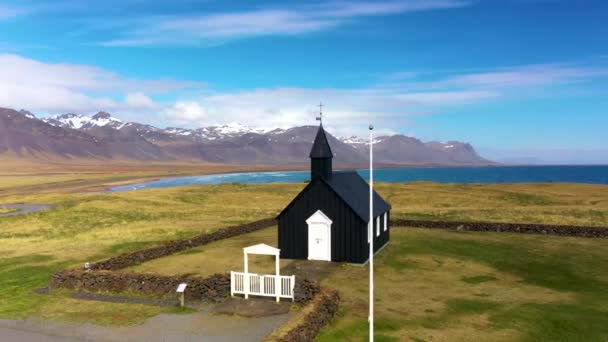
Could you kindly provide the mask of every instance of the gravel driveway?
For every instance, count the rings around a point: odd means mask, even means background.
[[[283,324],[291,317],[291,313],[264,317],[247,318],[234,315],[216,315],[208,308],[193,314],[162,314],[146,320],[142,325],[123,327],[109,327],[85,324],[47,322],[32,318],[20,321],[6,320],[0,320],[0,341],[49,342],[102,341],[112,342],[135,341],[148,341],[152,342],[171,341],[207,341],[211,342],[236,341],[260,341],[277,327]]]

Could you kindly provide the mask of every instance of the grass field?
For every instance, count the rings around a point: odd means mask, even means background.
[[[393,256],[382,265],[400,285],[391,285],[387,291],[398,296],[380,300],[378,304],[404,301],[398,307],[390,305],[379,315],[388,323],[378,333],[389,339],[411,336],[425,340],[429,337],[464,336],[469,330],[482,337],[493,332],[506,339],[538,336],[563,329],[566,337],[586,327],[585,333],[601,335],[607,298],[597,290],[608,282],[606,259],[608,249],[604,240],[557,238],[528,235],[453,233],[442,231],[408,230],[394,233],[390,246],[379,258]],[[91,321],[106,324],[126,324],[138,322],[167,309],[78,301],[59,293],[52,296],[33,294],[32,290],[46,285],[52,272],[62,268],[157,244],[167,240],[191,236],[219,228],[275,215],[301,190],[304,184],[226,185],[149,190],[123,193],[46,193],[31,195],[10,194],[0,197],[0,203],[45,203],[58,205],[56,209],[31,215],[0,218],[0,318],[20,318],[35,316],[59,320]],[[556,184],[488,185],[450,185],[430,183],[379,185],[378,190],[393,204],[393,217],[429,219],[468,220],[608,226],[608,186]],[[359,298],[365,298],[359,278],[365,269],[345,267],[336,275],[344,284],[356,284],[341,290],[345,299],[342,315],[320,338],[325,340],[348,335],[350,330],[363,329],[366,315]],[[202,258],[191,251],[182,254],[195,273],[227,270],[234,265],[209,245],[198,250],[201,256],[215,259],[210,263],[197,262]],[[272,231],[257,232],[256,240],[273,242]],[[413,291],[429,294],[425,302],[417,302],[425,296],[403,296]],[[164,271],[173,272],[179,263],[175,260]],[[143,264],[135,271],[145,271],[154,264]],[[582,317],[576,324],[566,321],[573,317]],[[242,266],[240,257],[235,259],[240,270]],[[541,315],[552,319],[540,320]]]
[[[5,203],[24,202],[56,204],[57,208],[53,210],[29,215],[0,218],[0,318],[23,318],[31,315],[62,320],[90,321],[107,324],[124,324],[136,322],[167,310],[149,306],[144,310],[123,305],[78,301],[60,295],[54,296],[34,294],[33,290],[47,285],[53,272],[66,267],[161,243],[165,241],[210,232],[222,227],[248,222],[273,215],[283,203],[277,194],[285,191],[281,186],[252,189],[238,185],[172,189],[109,194],[48,194],[32,196],[10,196],[2,199]],[[126,321],[120,318],[125,313],[131,318]]]
[[[394,228],[392,232],[390,245],[377,257],[375,273],[376,295],[375,313],[377,341],[607,341],[608,334],[608,240],[598,240],[498,233],[464,233],[416,229]],[[319,337],[319,341],[364,341],[367,329],[367,268],[346,266],[324,281],[324,285],[338,288],[343,300],[339,316]]]
[[[293,167],[250,165],[202,164],[148,164],[144,165],[129,163],[101,163],[95,160],[90,164],[75,163],[71,164],[60,163],[56,164],[50,163],[43,168],[39,163],[33,164],[12,164],[3,159],[0,153],[0,196],[49,193],[65,193],[103,191],[108,187],[154,180],[160,178],[232,172],[269,171],[293,169]]]
[[[377,341],[387,341],[604,341],[608,336],[608,249],[608,240],[497,233],[453,232],[397,227],[392,230],[391,243],[377,257],[375,270]],[[130,268],[134,272],[149,272],[168,275],[187,273],[205,276],[218,272],[239,271],[243,269],[242,248],[255,243],[265,243],[276,246],[276,226],[261,231],[214,243],[171,256],[155,260]],[[338,268],[331,268],[329,277],[323,280],[322,285],[339,289],[342,299],[339,316],[319,337],[319,341],[365,341],[367,329],[367,267],[343,265]],[[274,261],[272,257],[258,256],[250,259],[250,272],[274,274]],[[289,266],[292,260],[281,260],[281,267]]]
[[[0,207],[0,214],[10,213],[16,211],[16,209],[8,208],[4,208]]]
[[[143,264],[131,267],[125,270],[136,272],[148,272],[166,275],[174,275],[187,273],[203,277],[207,277],[216,273],[225,273],[231,271],[243,271],[243,248],[258,243],[263,243],[277,247],[277,227],[272,227],[252,233],[215,242],[166,257],[150,261]],[[275,263],[274,256],[249,255],[249,272],[263,274],[275,274]],[[281,267],[288,265],[291,260],[281,260]]]

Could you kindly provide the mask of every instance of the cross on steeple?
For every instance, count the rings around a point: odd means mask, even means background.
[[[317,116],[316,119],[318,121],[320,121],[321,126],[322,124],[322,118],[323,114],[322,109],[324,105],[321,103],[318,105],[320,109],[319,114],[318,118]]]

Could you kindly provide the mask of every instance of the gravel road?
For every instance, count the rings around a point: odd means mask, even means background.
[[[75,342],[79,341],[112,342],[135,341],[160,342],[171,341],[179,342],[184,341],[226,342],[231,341],[260,341],[277,327],[283,324],[291,317],[292,313],[264,317],[248,318],[235,315],[215,315],[208,308],[194,314],[162,314],[149,319],[140,325],[125,327],[110,327],[85,324],[48,322],[33,318],[19,321],[9,320],[0,320],[0,341],[49,342]]]

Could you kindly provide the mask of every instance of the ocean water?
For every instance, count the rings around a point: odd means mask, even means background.
[[[374,180],[382,182],[404,182],[427,181],[446,183],[478,183],[482,184],[495,183],[551,183],[555,182],[601,184],[608,184],[608,165],[606,166],[511,166],[489,167],[443,167],[374,169]],[[278,171],[276,172],[260,172],[236,173],[169,178],[143,183],[112,188],[110,191],[114,192],[153,188],[162,188],[191,185],[237,183],[257,184],[279,182],[295,183],[310,180],[310,171]],[[367,181],[369,174],[368,170],[357,170]]]

